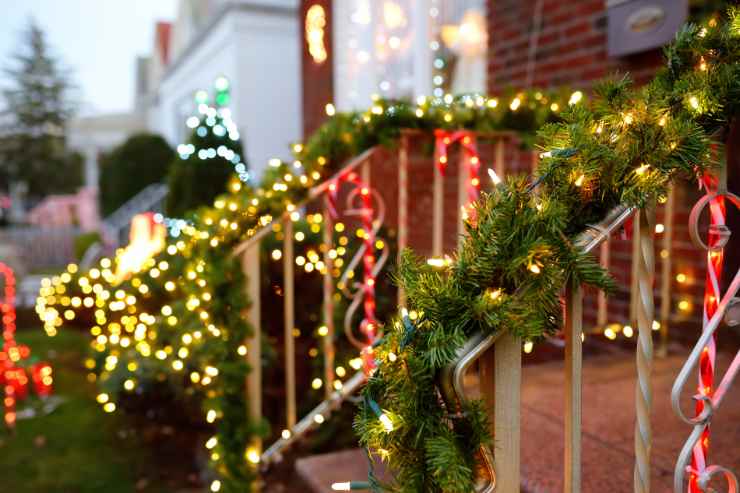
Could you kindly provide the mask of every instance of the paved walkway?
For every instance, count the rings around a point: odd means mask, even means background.
[[[632,492],[634,417],[635,371],[634,355],[625,351],[586,359],[584,365],[583,410],[583,493]],[[522,491],[529,493],[560,493],[563,488],[563,362],[552,362],[525,367],[523,377],[522,406]],[[653,384],[654,399],[652,469],[652,493],[671,492],[673,469],[677,454],[691,430],[673,414],[670,404],[670,389],[688,351],[677,348],[675,355],[655,361]],[[316,492],[328,493],[332,482],[366,478],[367,462],[360,451],[353,450],[302,459],[295,464],[298,472]],[[719,411],[714,422],[711,449],[714,462],[740,472],[740,389],[737,381]],[[723,372],[731,359],[727,355],[720,355],[718,369]],[[689,409],[692,405],[688,397],[685,404]],[[726,491],[726,485],[718,486],[719,491]]]

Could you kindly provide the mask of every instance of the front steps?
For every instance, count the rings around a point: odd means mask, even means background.
[[[633,450],[635,374],[634,351],[621,350],[614,344],[615,353],[585,358],[583,376],[583,449],[582,492],[612,493],[632,491],[634,454]],[[563,489],[563,389],[564,377],[562,360],[524,367],[522,389],[522,493],[560,493]],[[677,453],[692,430],[676,417],[670,407],[670,391],[674,380],[688,353],[686,348],[674,346],[669,357],[655,360],[653,379],[654,410],[653,415],[652,492],[672,492],[672,475]],[[367,461],[363,451],[356,449],[304,458],[296,462],[296,471],[315,493],[330,493],[332,482],[367,479]],[[729,392],[714,422],[712,438],[712,461],[737,470],[740,466],[740,392]],[[732,356],[721,352],[717,359],[718,376],[723,373]]]
[[[350,449],[342,451],[312,456],[297,460],[295,464],[296,472],[315,493],[332,493],[331,485],[336,482],[343,482],[352,480],[365,481],[368,475],[368,460],[363,449]],[[382,474],[382,465],[378,464],[375,469],[377,474]]]

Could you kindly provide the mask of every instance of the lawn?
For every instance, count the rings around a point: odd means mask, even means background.
[[[175,489],[165,487],[156,471],[153,451],[145,447],[124,416],[117,414],[107,415],[94,400],[95,386],[87,382],[82,364],[86,348],[86,338],[81,333],[62,331],[54,338],[49,338],[40,330],[18,331],[18,342],[30,345],[33,355],[51,362],[54,369],[55,394],[64,398],[64,402],[49,415],[18,421],[15,435],[8,435],[0,428],[0,469],[3,473],[1,491],[16,493],[86,493],[90,492],[129,493],[138,491],[156,493],[171,492]]]

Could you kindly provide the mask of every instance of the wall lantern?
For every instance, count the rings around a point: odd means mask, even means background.
[[[624,56],[644,51],[662,46],[672,40],[675,34],[688,16],[688,0],[607,0],[608,33],[608,56]]]

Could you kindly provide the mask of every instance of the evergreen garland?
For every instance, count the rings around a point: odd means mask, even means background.
[[[359,484],[357,489],[368,487],[376,491],[461,493],[473,491],[474,453],[482,443],[490,442],[486,413],[481,402],[468,403],[461,416],[441,406],[435,377],[474,332],[493,333],[507,330],[526,340],[535,340],[555,331],[561,324],[560,292],[567,282],[585,283],[608,291],[614,286],[607,273],[591,258],[573,246],[574,237],[588,224],[601,220],[611,208],[621,204],[645,208],[664,198],[668,184],[679,174],[690,177],[703,173],[712,165],[709,152],[710,137],[721,137],[740,110],[740,14],[733,7],[725,20],[710,19],[705,27],[688,25],[679,32],[674,43],[665,50],[667,65],[648,86],[636,90],[626,78],[600,84],[591,107],[573,106],[561,116],[564,121],[546,125],[539,133],[543,154],[534,184],[520,177],[508,180],[478,202],[474,221],[467,223],[465,236],[452,264],[439,271],[407,252],[399,268],[398,283],[407,292],[408,312],[386,327],[386,335],[376,349],[377,368],[367,384],[355,425],[362,445],[387,460],[395,476],[390,484],[380,485],[371,470],[369,484]]]

